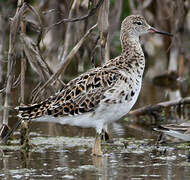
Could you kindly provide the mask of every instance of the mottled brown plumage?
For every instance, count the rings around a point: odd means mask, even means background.
[[[19,107],[20,114],[19,116],[24,119],[30,119],[39,118],[45,115],[56,117],[55,122],[65,123],[73,125],[78,125],[84,127],[92,127],[96,128],[97,133],[100,134],[106,125],[120,118],[130,110],[136,101],[140,91],[143,73],[145,65],[145,59],[139,40],[140,35],[150,32],[160,32],[149,26],[143,17],[138,15],[133,15],[125,18],[121,27],[121,35],[122,53],[117,57],[110,60],[101,67],[92,69],[69,82],[61,91],[41,103],[23,107]],[[98,155],[102,155],[100,143],[101,139],[97,136],[93,150],[93,154]]]

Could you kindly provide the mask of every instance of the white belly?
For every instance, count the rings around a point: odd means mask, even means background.
[[[112,122],[118,120],[129,112],[136,102],[140,91],[140,88],[139,91],[135,93],[134,98],[133,96],[132,100],[127,102],[128,101],[123,100],[122,103],[116,104],[110,104],[106,106],[105,106],[102,108],[101,106],[100,109],[97,109],[97,118],[102,119],[103,119],[104,124],[107,124]]]

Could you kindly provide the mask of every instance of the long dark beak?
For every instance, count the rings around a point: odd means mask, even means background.
[[[149,30],[149,32],[154,33],[156,33],[169,36],[173,36],[173,34],[166,32],[155,29],[157,28],[150,27]]]

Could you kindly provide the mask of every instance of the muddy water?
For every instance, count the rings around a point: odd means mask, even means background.
[[[10,146],[0,146],[0,179],[65,179],[98,180],[116,180],[114,179],[124,180],[128,179],[135,180],[143,180],[162,179],[173,180],[190,179],[190,160],[189,147],[188,143],[182,145],[177,143],[169,143],[161,145],[156,145],[157,138],[159,134],[152,129],[159,124],[180,121],[189,119],[189,117],[184,117],[181,119],[172,115],[170,118],[163,116],[158,121],[153,118],[145,117],[136,118],[132,117],[125,118],[110,126],[110,130],[115,143],[103,143],[104,157],[93,157],[91,154],[91,149],[94,139],[95,130],[91,129],[84,129],[76,127],[62,126],[58,124],[48,123],[31,123],[31,141],[33,148],[28,152],[20,149],[19,142],[19,131],[14,132],[14,140],[10,141]],[[142,92],[136,107],[142,106],[146,104],[159,102],[165,99],[167,90],[152,85],[148,83],[143,86]],[[17,120],[14,115],[10,125],[14,124]]]

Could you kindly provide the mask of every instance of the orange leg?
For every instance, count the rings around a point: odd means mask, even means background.
[[[102,135],[97,133],[95,139],[94,145],[92,150],[92,154],[96,156],[102,156],[103,154],[101,150],[101,141]]]

